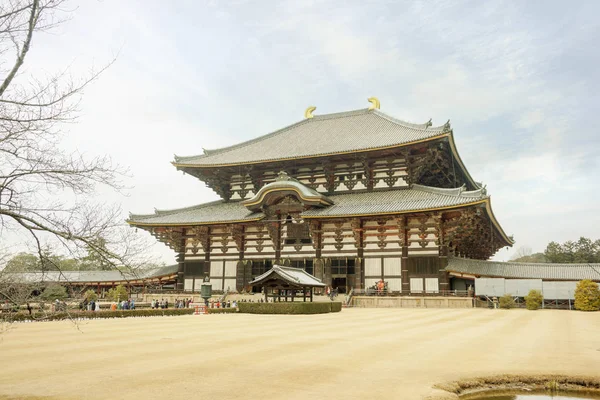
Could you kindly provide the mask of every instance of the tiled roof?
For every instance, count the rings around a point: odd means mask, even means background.
[[[56,271],[44,272],[16,273],[9,273],[3,274],[2,278],[5,279],[18,282],[69,282],[73,283],[82,282],[115,282],[144,279],[148,279],[175,274],[178,270],[178,265],[173,265],[162,267],[128,272],[112,271],[68,271],[60,272]]]
[[[187,224],[213,224],[236,221],[250,221],[263,218],[265,214],[251,212],[239,202],[226,202],[221,200],[185,208],[172,210],[155,210],[155,214],[142,215],[130,214],[128,221],[133,223],[133,225],[159,225],[164,224],[168,225]]]
[[[432,127],[430,122],[422,124],[413,124],[396,119],[376,110],[362,109],[353,111],[322,115],[317,115],[266,135],[233,146],[212,150],[205,150],[203,155],[183,157],[175,156],[175,164],[179,166],[209,166],[251,163],[274,160],[309,157],[389,147],[415,142],[435,137],[443,136],[451,131],[449,122],[439,127]]]
[[[252,285],[257,284],[273,276],[277,277],[293,285],[312,287],[325,287],[325,284],[323,283],[315,277],[303,270],[298,268],[293,268],[274,265],[270,270],[252,280],[249,284]]]
[[[452,189],[445,189],[433,188],[414,184],[412,188],[367,192],[362,192],[334,195],[327,197],[335,204],[322,208],[314,208],[302,213],[301,217],[329,217],[355,215],[396,213],[429,209],[453,207],[474,203],[488,198],[484,188],[474,191],[466,191],[462,188]],[[161,211],[151,215],[130,215],[129,223],[134,226],[155,225],[188,225],[238,221],[257,220],[265,216],[261,213],[252,213],[240,202],[231,202],[218,201],[191,207],[167,212]]]
[[[447,271],[486,277],[495,277],[531,279],[564,280],[577,280],[588,279],[596,281],[600,281],[600,264],[571,264],[537,263],[501,262],[477,260],[460,258],[450,258],[448,262]]]
[[[378,214],[393,213],[458,206],[479,201],[488,198],[484,189],[468,192],[461,188],[455,189],[445,189],[435,188],[419,185],[413,185],[411,189],[403,189],[383,191],[378,191],[336,195],[329,198],[335,203],[327,208],[313,209],[303,212],[302,217],[327,217],[363,214]]]

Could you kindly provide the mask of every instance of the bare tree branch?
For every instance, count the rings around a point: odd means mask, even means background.
[[[59,264],[47,253],[47,243],[51,244],[53,253],[82,257],[94,254],[93,259],[104,268],[126,269],[129,277],[137,275],[135,271],[150,260],[147,253],[147,242],[125,226],[120,209],[97,203],[94,198],[100,186],[120,192],[123,188],[122,180],[128,172],[106,156],[89,157],[78,152],[66,152],[61,145],[62,134],[65,127],[77,120],[79,113],[79,105],[84,89],[99,77],[115,60],[109,62],[98,70],[92,70],[88,76],[75,80],[69,75],[70,67],[44,77],[29,76],[24,66],[33,47],[35,34],[52,28],[64,21],[66,13],[59,8],[64,0],[11,0],[0,5],[0,78],[0,128],[0,244],[4,235],[16,235],[36,253],[42,269],[58,271],[62,281],[67,279]],[[2,270],[2,263],[0,259],[0,297],[17,305],[22,303],[31,293],[31,287],[10,279]]]

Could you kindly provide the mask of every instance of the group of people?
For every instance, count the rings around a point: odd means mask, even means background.
[[[170,300],[166,299],[157,300],[159,299],[154,299],[152,300],[151,301],[151,308],[154,309],[168,309],[169,307],[169,301]],[[190,298],[186,298],[182,299],[175,299],[174,303],[174,307],[177,308],[190,308],[190,304],[192,303],[192,299]]]
[[[160,301],[157,299],[153,299],[151,302],[151,308],[154,309],[168,309],[169,305],[169,303],[168,299],[161,299]]]
[[[192,299],[190,298],[187,298],[183,299],[175,299],[175,308],[190,308],[190,304],[192,303]]]
[[[113,302],[111,305],[111,310],[135,310],[135,301],[132,299],[127,299],[129,300],[125,300],[118,302]]]
[[[98,301],[92,300],[88,302],[87,298],[85,300],[79,303],[79,307],[80,311],[100,311],[100,304]]]
[[[233,302],[229,300],[221,302],[217,300],[216,302],[211,300],[210,304],[210,308],[237,308],[238,306],[237,302],[235,299]]]

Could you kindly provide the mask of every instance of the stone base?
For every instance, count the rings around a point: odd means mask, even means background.
[[[352,299],[352,306],[362,308],[473,308],[473,299],[468,297],[455,297],[403,296],[396,297],[380,296],[354,296]]]

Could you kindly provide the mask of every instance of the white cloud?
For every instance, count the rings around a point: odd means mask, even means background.
[[[599,5],[576,5],[569,8],[559,7],[563,23],[559,32],[552,21],[557,10],[547,5],[509,2],[413,2],[408,4],[361,2],[281,2],[276,4],[235,2],[181,3],[166,8],[162,2],[104,2],[81,3],[72,20],[55,33],[37,37],[27,67],[32,71],[52,71],[74,62],[73,75],[83,75],[89,65],[102,65],[121,48],[118,60],[85,94],[80,124],[71,127],[64,145],[95,154],[109,153],[120,163],[131,167],[133,188],[126,199],[104,192],[105,198],[122,202],[125,210],[139,212],[196,204],[216,197],[193,177],[180,175],[169,163],[173,154],[188,155],[201,153],[202,148],[217,148],[261,135],[299,120],[308,104],[316,104],[318,113],[367,107],[366,96],[378,96],[386,113],[415,122],[425,122],[432,116],[436,125],[451,118],[461,155],[474,177],[487,183],[494,200],[495,213],[508,232],[516,235],[520,245],[531,245],[565,238],[558,228],[537,229],[530,224],[560,224],[556,218],[568,218],[569,234],[579,236],[576,229],[598,238],[600,233],[580,210],[598,210],[589,199],[600,195],[596,182],[600,170],[595,151],[600,143],[593,128],[599,99],[592,89],[600,84],[600,77],[591,67],[582,74],[579,65],[597,65],[598,55],[578,43],[598,36],[600,23],[593,17],[600,9]],[[174,258],[166,247],[160,253],[168,263]]]

